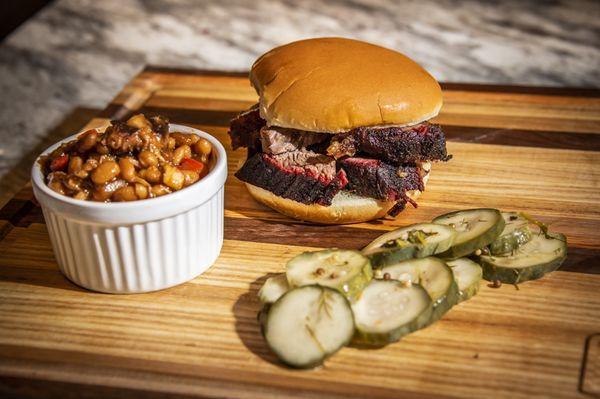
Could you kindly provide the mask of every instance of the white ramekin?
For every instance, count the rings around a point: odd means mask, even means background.
[[[196,134],[208,140],[216,153],[216,159],[209,173],[198,182],[179,191],[158,198],[118,203],[106,203],[78,200],[56,193],[45,184],[43,174],[37,159],[32,169],[32,180],[34,195],[41,205],[56,259],[62,273],[75,284],[92,290],[109,293],[138,293],[159,290],[188,281],[201,274],[213,264],[219,255],[223,242],[224,200],[224,185],[227,175],[227,163],[225,150],[218,140],[206,133],[189,127],[171,124],[169,130]],[[76,134],[48,148],[42,155],[49,154],[62,143],[75,139]]]

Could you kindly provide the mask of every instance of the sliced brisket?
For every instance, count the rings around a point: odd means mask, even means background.
[[[330,135],[320,133],[306,132],[272,126],[270,127],[263,127],[260,132],[260,138],[262,145],[262,151],[271,154],[277,154],[304,149],[308,147],[322,142],[330,138]]]
[[[231,140],[233,149],[235,150],[241,147],[247,147],[252,150],[257,150],[261,147],[259,130],[267,123],[260,116],[258,104],[255,104],[254,106],[238,115],[238,116],[230,121],[230,128],[229,133]]]
[[[347,183],[345,172],[341,170],[336,173],[335,159],[308,151],[294,151],[276,155],[272,155],[261,153],[256,154],[249,158],[235,175],[240,180],[267,190],[279,196],[297,201],[306,204],[311,204],[315,203],[327,206],[331,204],[333,198]]]
[[[344,134],[336,135],[332,140],[327,150],[327,154],[337,159],[347,156],[352,156],[359,152],[363,152],[372,156],[376,156],[387,162],[395,164],[402,164],[430,160],[438,160],[445,161],[449,159],[446,149],[445,136],[440,126],[425,122],[418,125],[403,128],[397,127],[376,128],[370,127],[361,127]]]
[[[381,200],[407,202],[406,192],[412,190],[418,190],[422,191],[424,188],[420,168],[414,165],[402,166],[393,166],[377,159],[359,158],[355,157],[345,159],[340,162],[347,175],[348,183],[347,189],[360,195],[371,197]]]
[[[249,147],[249,158],[235,176],[243,181],[267,190],[278,196],[307,204],[330,205],[335,195],[344,188],[360,195],[398,203],[389,213],[395,216],[409,202],[416,206],[406,193],[412,190],[423,190],[422,169],[416,165],[424,161],[447,160],[451,158],[447,153],[444,133],[439,126],[425,122],[411,127],[387,127],[383,128],[367,127],[358,128],[346,133],[334,135],[268,126],[260,116],[257,104],[231,121],[229,132],[234,150],[240,147]]]
[[[266,123],[260,116],[257,104],[231,121],[229,134],[232,141],[232,146],[234,150],[240,147],[248,147],[252,153],[262,150],[267,153],[276,154],[308,148],[325,153],[337,159],[362,153],[379,158],[389,163],[397,165],[422,161],[445,161],[449,159],[446,149],[445,136],[440,126],[426,122],[411,127],[360,127],[349,132],[334,135],[274,127],[265,127]],[[327,145],[326,151],[322,150]]]

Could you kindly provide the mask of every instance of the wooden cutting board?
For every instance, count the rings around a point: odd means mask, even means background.
[[[600,395],[600,91],[454,84],[445,84],[445,106],[437,119],[447,133],[452,161],[436,166],[418,209],[408,209],[397,218],[343,227],[314,226],[292,221],[254,202],[232,174],[244,161],[245,151],[228,151],[230,175],[226,185],[225,242],[220,258],[208,272],[188,283],[157,293],[121,296],[91,293],[71,284],[58,272],[40,210],[33,201],[30,187],[25,187],[0,213],[0,394],[67,397],[159,397],[163,395],[250,398],[300,397],[305,398],[338,397],[505,397],[509,398],[554,397],[574,398]],[[493,289],[483,282],[478,296],[452,309],[441,321],[381,350],[343,349],[319,369],[303,372],[282,367],[263,341],[255,318],[258,310],[257,291],[269,274],[283,271],[286,259],[308,249],[327,247],[359,248],[390,228],[429,219],[442,212],[480,206],[524,210],[551,224],[551,228],[568,236],[570,256],[562,269],[538,281]],[[201,128],[216,136],[228,147],[227,120],[257,100],[244,74],[148,69],[135,78],[90,126],[97,126],[139,110],[167,115],[174,122]]]

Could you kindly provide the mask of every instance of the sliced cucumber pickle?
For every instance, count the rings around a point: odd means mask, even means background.
[[[362,253],[370,257],[374,266],[382,266],[404,260],[414,258],[422,258],[446,251],[451,246],[456,234],[455,230],[451,227],[439,224],[429,223],[415,224],[391,231],[378,237],[363,249]]]
[[[446,262],[453,272],[455,280],[457,283],[459,291],[459,302],[465,301],[473,296],[478,292],[482,275],[482,269],[480,265],[473,261],[467,258],[460,258]]]
[[[499,210],[488,208],[480,208],[453,212],[436,217],[433,222],[450,226],[456,230],[457,234],[451,247],[446,251],[437,256],[449,259],[454,259],[469,255],[473,253],[478,249],[488,246],[491,243],[500,235],[504,228],[505,222]]]
[[[300,368],[307,368],[319,365],[328,357],[350,342],[354,333],[354,322],[352,310],[346,298],[336,290],[316,285],[294,288],[282,296],[269,308],[264,327],[264,336],[269,346],[282,361],[290,366]]]
[[[273,303],[289,290],[289,287],[286,275],[284,272],[275,276],[268,278],[265,282],[261,288],[258,293],[259,299],[262,304],[269,304]]]
[[[529,227],[529,221],[516,212],[502,212],[502,215],[505,222],[505,226],[503,231],[497,239],[490,244],[489,248],[491,255],[497,255],[509,253],[517,249],[517,248],[530,241],[532,237],[532,233]]]
[[[435,257],[428,257],[424,258],[408,260],[389,265],[381,269],[382,277],[420,285],[427,291],[433,302],[433,312],[430,320],[430,324],[436,321],[454,305],[458,302],[459,290],[452,271],[445,262]]]
[[[336,289],[342,293],[350,300],[355,299],[372,278],[372,269],[369,259],[356,250],[340,250],[332,249],[320,251],[303,253],[293,258],[287,263],[286,270],[287,279],[290,287],[296,287],[315,284]]]
[[[567,244],[565,235],[557,233],[550,233],[546,236],[540,232],[540,234],[534,234],[530,241],[508,254],[504,255],[483,255],[478,258],[483,270],[483,278],[489,281],[498,281],[509,284],[517,284],[522,282],[541,278],[544,275],[559,268],[566,258],[567,254]]]
[[[432,301],[424,288],[416,284],[407,284],[394,280],[373,280],[365,289],[360,297],[352,306],[356,327],[356,331],[353,343],[361,345],[369,345],[378,346],[397,341],[403,336],[428,325],[432,312]]]

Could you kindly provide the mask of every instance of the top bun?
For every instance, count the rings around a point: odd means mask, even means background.
[[[274,49],[261,56],[253,65],[250,74],[250,80],[260,97],[260,115],[271,125],[295,129],[336,134],[363,126],[395,125],[400,126],[413,125],[437,116],[442,104],[442,94],[440,86],[436,80],[414,61],[398,52],[365,42],[342,38],[317,38],[294,42]]]

